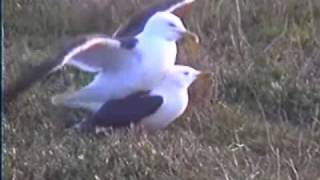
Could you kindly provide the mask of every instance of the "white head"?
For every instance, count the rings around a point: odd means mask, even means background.
[[[169,71],[165,78],[165,81],[169,83],[173,86],[175,86],[181,88],[187,88],[197,79],[202,77],[206,77],[211,74],[206,72],[202,72],[195,69],[191,67],[182,65],[174,65]]]
[[[198,44],[198,36],[195,34],[186,30],[186,29],[180,18],[171,13],[167,12],[158,12],[151,16],[150,18],[146,23],[144,29],[142,33],[143,35],[147,34],[148,37],[153,36],[163,38],[168,41],[176,41],[182,38],[183,37],[187,36],[193,38]]]

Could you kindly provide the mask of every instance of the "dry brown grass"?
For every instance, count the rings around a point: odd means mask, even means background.
[[[166,130],[153,135],[141,135],[130,132],[117,131],[112,135],[104,137],[76,133],[65,128],[67,124],[72,123],[86,116],[85,112],[52,106],[49,100],[52,95],[72,88],[76,88],[88,81],[88,76],[71,69],[43,81],[19,97],[17,101],[7,105],[4,128],[4,179],[11,179],[247,179],[293,179],[320,180],[320,130],[319,125],[320,113],[320,0],[282,0],[198,0],[186,22],[188,27],[199,34],[201,38],[201,46],[199,54],[193,58],[186,58],[185,53],[181,53],[178,62],[213,72],[214,76],[206,81],[196,83],[191,90],[192,102],[186,114]],[[4,0],[5,34],[5,83],[11,83],[22,74],[54,52],[59,39],[91,32],[104,32],[110,34],[129,16],[140,9],[146,8],[151,2],[146,0],[131,1],[125,0],[110,1],[106,0],[48,0],[44,1]]]

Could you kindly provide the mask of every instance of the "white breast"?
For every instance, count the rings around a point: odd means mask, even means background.
[[[146,90],[153,89],[159,82],[164,76],[166,70],[174,65],[176,60],[177,52],[177,47],[175,42],[171,42],[162,40],[154,39],[149,39],[148,41],[144,41],[144,43],[141,43],[138,48],[148,49],[142,54],[143,62],[141,62],[141,66],[139,69],[141,77],[140,82],[142,83],[141,85],[144,89],[142,90]]]
[[[187,106],[188,102],[188,95],[186,90],[182,91],[173,91],[169,92],[170,90],[167,92],[169,93],[162,93],[152,92],[152,94],[160,95],[164,97],[164,101],[160,108],[153,114],[143,119],[140,124],[144,127],[149,130],[155,130],[164,128],[167,126],[182,114],[185,110]]]

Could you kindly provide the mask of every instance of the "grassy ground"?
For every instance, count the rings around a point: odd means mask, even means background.
[[[36,85],[12,103],[6,105],[4,129],[4,179],[11,179],[175,179],[293,179],[320,180],[320,174],[320,0],[198,0],[186,22],[187,26],[201,36],[202,45],[199,55],[193,58],[188,58],[182,53],[179,58],[179,63],[188,64],[200,69],[209,69],[214,73],[213,84],[206,82],[199,82],[191,88],[192,102],[187,113],[164,131],[150,135],[143,135],[132,132],[117,131],[112,135],[105,137],[81,134],[65,129],[66,125],[85,117],[88,113],[50,105],[50,97],[54,94],[75,88],[87,81],[87,75],[81,74],[73,69],[69,69]],[[4,0],[5,33],[4,64],[5,71],[4,75],[5,85],[12,83],[23,74],[54,52],[55,46],[61,38],[92,32],[104,32],[110,34],[130,15],[148,6],[151,1],[143,0],[134,1],[124,0],[111,1],[105,0],[45,0]]]

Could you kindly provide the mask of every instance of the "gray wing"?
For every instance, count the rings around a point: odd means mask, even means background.
[[[186,15],[191,6],[191,4],[196,0],[167,0],[167,1],[159,3],[153,6],[134,16],[130,19],[126,25],[121,25],[113,35],[113,37],[121,37],[134,36],[140,33],[143,29],[148,19],[157,12],[162,11],[167,11],[172,13],[181,18]]]
[[[21,93],[29,88],[38,81],[67,64],[72,65],[84,71],[97,72],[104,70],[109,72],[114,71],[125,71],[126,68],[130,68],[132,64],[139,60],[139,52],[134,49],[135,45],[139,42],[133,37],[114,39],[102,34],[93,34],[91,35],[85,35],[77,37],[68,42],[56,56],[47,59],[39,65],[33,67],[22,75],[15,83],[13,83],[8,87],[3,90],[6,102],[9,102],[15,99]]]
[[[130,61],[134,61],[135,57],[137,60],[139,55],[135,50],[135,46],[139,41],[133,37],[130,37],[118,39],[111,38],[105,35],[99,34],[84,36],[77,38],[68,46],[64,50],[60,56],[62,60],[60,64],[51,71],[54,71],[67,64],[74,66],[84,71],[94,72],[98,72],[103,70],[110,71],[114,71],[123,70],[122,68],[126,66],[126,64],[131,63]]]
[[[116,128],[129,126],[131,123],[136,124],[145,117],[150,115],[157,111],[163,102],[163,97],[156,95],[150,95],[149,92],[139,92],[121,99],[111,100],[105,103],[98,112],[97,112],[89,119],[85,123],[86,125],[90,125],[91,128],[96,126],[103,127],[111,127]]]

